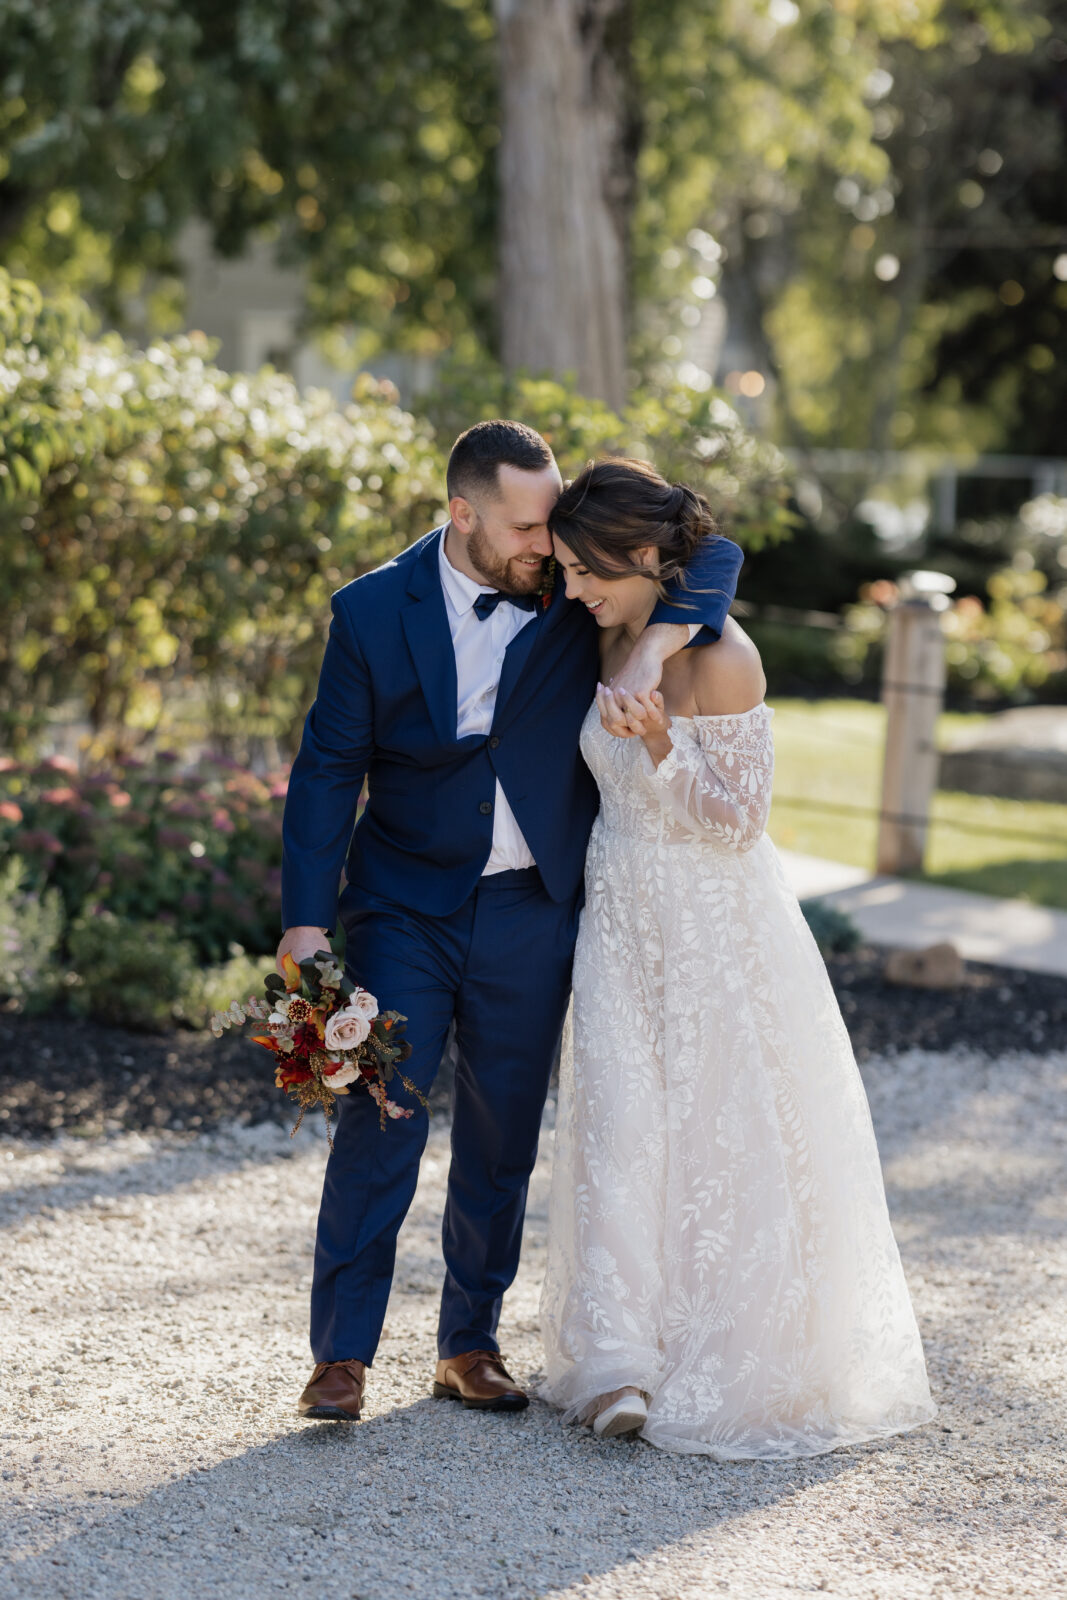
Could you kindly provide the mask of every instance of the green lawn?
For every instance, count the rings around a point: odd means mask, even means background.
[[[877,819],[824,812],[789,804],[790,798],[877,809],[880,789],[884,719],[884,709],[869,702],[774,699],[776,770],[770,833],[779,846],[874,870]],[[1067,806],[939,792],[935,797],[927,849],[925,880],[1001,896],[1020,896],[1040,904],[1067,909]],[[939,740],[953,729],[981,719],[945,713],[939,723]],[[989,833],[964,831],[979,825],[991,829]]]

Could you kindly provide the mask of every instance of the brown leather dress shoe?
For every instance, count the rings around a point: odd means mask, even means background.
[[[304,1418],[352,1422],[359,1420],[365,1384],[365,1364],[360,1360],[350,1359],[317,1364],[298,1402],[298,1411]]]
[[[477,1350],[438,1360],[433,1394],[436,1399],[448,1398],[461,1401],[466,1408],[496,1411],[517,1411],[528,1407],[528,1397],[515,1383],[506,1370],[499,1352]]]

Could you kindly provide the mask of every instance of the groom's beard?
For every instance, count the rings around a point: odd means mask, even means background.
[[[502,558],[494,551],[485,534],[484,526],[479,518],[468,537],[467,554],[471,563],[487,584],[505,594],[522,595],[534,594],[539,591],[543,577],[543,560],[536,566],[525,566],[516,561]]]

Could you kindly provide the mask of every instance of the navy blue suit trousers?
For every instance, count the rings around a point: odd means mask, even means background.
[[[346,933],[346,965],[352,977],[387,1006],[406,1014],[413,1053],[404,1070],[425,1094],[433,1083],[454,1017],[458,1052],[450,1171],[442,1237],[446,1273],[437,1342],[442,1357],[480,1348],[494,1350],[502,1296],[517,1272],[529,1174],[535,1162],[542,1110],[567,1004],[581,895],[561,903],[549,897],[536,868],[483,876],[460,908],[443,917],[420,913],[353,884],[343,891],[338,912]],[[363,1093],[338,1100],[339,1117],[325,1179],[315,1252],[311,1331],[314,1360],[374,1359],[384,1321],[394,1265],[397,1234],[414,1194],[429,1122],[418,1105],[413,1118],[392,1120],[381,1130],[377,1106]],[[402,1104],[406,1094],[397,1084],[395,1096]]]

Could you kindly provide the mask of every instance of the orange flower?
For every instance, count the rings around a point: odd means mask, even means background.
[[[302,976],[298,965],[290,953],[286,952],[282,958],[281,963],[288,993],[302,987]]]
[[[278,1051],[280,1047],[278,1039],[271,1035],[260,1035],[256,1036],[251,1036],[251,1041],[273,1051]]]

